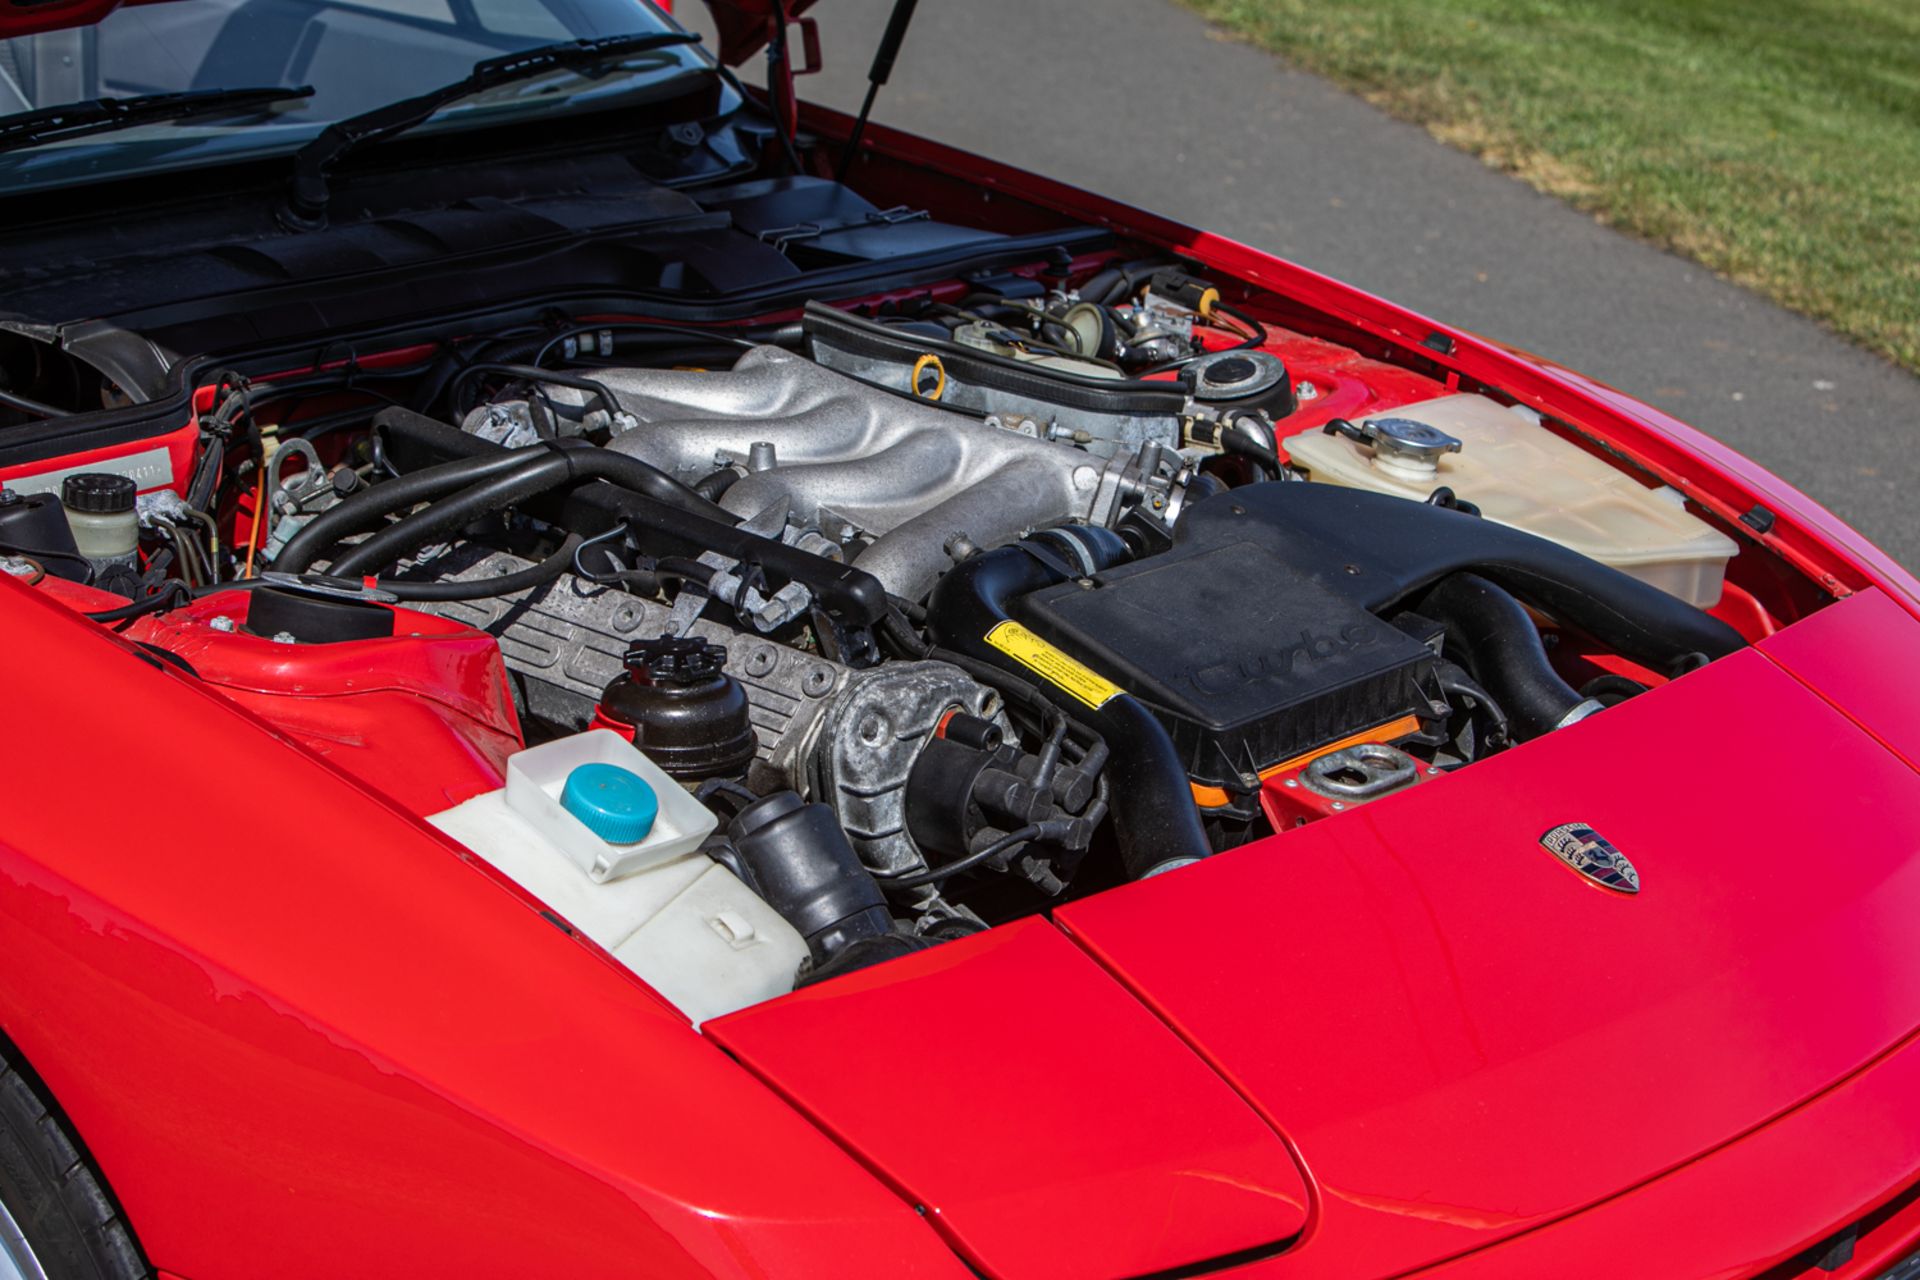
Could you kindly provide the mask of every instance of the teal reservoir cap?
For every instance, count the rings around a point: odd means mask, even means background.
[[[601,839],[613,844],[634,844],[646,838],[653,828],[660,804],[652,786],[629,770],[607,763],[590,763],[573,768],[562,785],[561,806]]]

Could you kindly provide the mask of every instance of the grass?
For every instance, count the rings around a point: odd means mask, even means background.
[[[1630,233],[1675,249],[1920,373],[1920,4],[1912,0],[1185,0],[1220,26],[1359,91],[1385,109]]]

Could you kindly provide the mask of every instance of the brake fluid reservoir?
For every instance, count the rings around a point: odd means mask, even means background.
[[[62,485],[61,497],[77,549],[98,572],[110,565],[136,566],[139,528],[136,512],[136,481],[114,473],[90,472],[67,476]]]
[[[1704,608],[1719,601],[1726,563],[1738,550],[1736,543],[1685,510],[1678,493],[1651,489],[1542,427],[1531,417],[1476,394],[1459,394],[1401,407],[1351,424],[1351,435],[1317,429],[1290,437],[1284,442],[1291,459],[1314,480],[1423,500],[1441,485],[1478,506],[1485,518],[1552,540]]]
[[[666,997],[696,1024],[790,991],[808,948],[798,933],[757,894],[699,848],[718,820],[647,757],[613,732],[596,729],[510,755],[506,786],[429,817],[429,821],[544,902]]]

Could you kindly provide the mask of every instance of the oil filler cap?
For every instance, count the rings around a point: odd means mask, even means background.
[[[651,785],[630,770],[607,763],[587,763],[574,768],[564,780],[560,806],[600,838],[612,844],[635,844],[651,833],[659,810],[659,800]]]

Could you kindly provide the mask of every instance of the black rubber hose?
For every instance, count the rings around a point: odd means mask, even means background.
[[[448,387],[447,397],[456,403],[452,406],[464,412],[464,407],[458,404],[460,389],[473,377],[488,373],[505,374],[511,377],[538,383],[549,383],[587,392],[600,400],[607,413],[614,414],[620,411],[619,401],[608,388],[597,380],[572,373],[550,370],[535,366],[488,360],[469,364],[454,377]]]
[[[1220,429],[1220,444],[1225,453],[1250,459],[1268,479],[1278,478],[1281,470],[1276,430],[1273,424],[1257,414],[1243,411],[1234,414]]]
[[[1473,675],[1508,716],[1514,737],[1522,741],[1560,728],[1566,717],[1585,699],[1552,669],[1540,636],[1524,606],[1512,595],[1474,573],[1454,573],[1442,579],[1423,597],[1417,612],[1445,624],[1447,645],[1464,656]]]
[[[396,511],[454,493],[481,480],[513,470],[549,452],[542,446],[458,459],[416,471],[373,486],[340,502],[304,525],[274,559],[274,569],[295,574],[306,570],[322,553],[346,536],[373,528]]]
[[[440,536],[451,533],[479,519],[575,481],[604,480],[631,491],[664,498],[663,485],[677,491],[683,488],[652,466],[629,456],[586,445],[567,447],[537,448],[517,466],[436,502],[390,526],[343,554],[330,569],[337,576],[353,577],[382,568]],[[726,511],[688,491],[685,497],[698,504],[699,513],[733,520]]]
[[[896,879],[878,878],[882,889],[900,890],[920,887],[939,882],[972,870],[1009,851],[1019,844],[1038,838],[1047,833],[1044,824],[1029,824],[1000,837],[981,849],[954,862],[929,870],[900,877]]]
[[[1464,669],[1449,660],[1436,663],[1435,670],[1442,689],[1452,701],[1466,704],[1469,715],[1488,724],[1486,745],[1496,749],[1508,745],[1510,738],[1510,723],[1505,711],[1487,690]]]
[[[373,418],[376,440],[411,478],[413,466],[430,471],[427,460],[435,460],[435,465],[445,465],[447,461],[496,458],[516,452],[530,456],[535,448],[569,449],[616,460],[600,464],[620,469],[603,477],[620,487],[734,526],[738,518],[686,485],[638,458],[603,449],[580,439],[565,439],[514,451],[429,416],[397,406],[377,413]]]
[[[394,511],[426,501],[434,504],[383,531],[343,556],[332,568],[337,575],[354,576],[366,566],[380,567],[423,544],[432,533],[453,530],[481,516],[576,480],[604,479],[616,485],[731,524],[737,518],[649,464],[627,455],[569,440],[459,459],[413,472],[375,486],[320,515],[300,530],[275,559],[274,568],[287,572],[303,572],[326,549],[346,535],[369,528]]]
[[[451,534],[476,521],[555,488],[570,478],[569,460],[560,453],[540,450],[538,456],[524,460],[523,464],[436,501],[390,525],[336,557],[328,570],[333,576],[350,578],[375,573],[441,536]]]
[[[696,481],[692,487],[694,492],[707,500],[717,502],[733,484],[741,478],[741,473],[732,466],[719,468]]]
[[[620,488],[656,499],[687,511],[730,524],[737,524],[739,518],[713,501],[697,493],[689,486],[637,457],[597,446],[579,438],[557,441],[553,446],[572,458],[575,477],[585,479],[603,479]]]
[[[337,575],[350,577],[378,570],[435,539],[484,517],[578,480],[605,480],[622,489],[673,502],[696,513],[733,522],[733,516],[639,459],[583,443],[560,442],[554,447],[540,448],[519,467],[499,474],[434,503],[392,525],[343,554],[330,570]]]
[[[1582,697],[1597,700],[1608,706],[1612,706],[1647,691],[1647,686],[1626,676],[1609,673],[1595,677],[1584,684],[1579,691]]]
[[[1124,275],[1119,267],[1109,266],[1101,270],[1081,284],[1078,290],[1081,300],[1103,306],[1107,293],[1123,283]]]
[[[781,579],[802,582],[836,619],[848,627],[866,628],[883,618],[890,603],[880,580],[859,569],[739,528],[737,517],[721,509],[711,518],[616,485],[587,485],[573,489],[542,518],[591,538],[623,523],[646,531],[652,554],[696,556],[707,549],[759,566]],[[390,455],[407,454],[401,465],[419,465],[428,458],[498,456],[503,447],[411,411],[389,410],[375,416],[376,435]]]
[[[88,612],[83,615],[90,620],[102,623],[127,622],[149,614],[170,610],[192,600],[192,593],[184,582],[173,579],[165,582],[159,591],[119,607],[97,612]]]
[[[1135,286],[1157,271],[1173,265],[1165,260],[1156,258],[1137,260],[1123,265],[1107,267],[1088,280],[1078,291],[1083,301],[1106,305],[1114,305],[1126,298]]]
[[[455,601],[487,599],[531,589],[553,581],[572,568],[574,553],[583,540],[577,535],[568,535],[556,552],[527,568],[508,574],[480,579],[418,582],[379,580],[375,587],[402,601]]]
[[[572,567],[575,554],[582,541],[577,535],[569,535],[555,553],[528,568],[489,578],[453,581],[417,581],[378,579],[372,585],[374,590],[386,593],[400,601],[452,601],[487,599],[527,590],[554,580]],[[317,573],[301,574],[292,583],[283,574],[275,573],[270,576],[204,584],[190,593],[196,599],[227,592],[306,586],[331,590],[360,589],[364,581]]]
[[[1168,733],[1150,710],[1131,695],[1121,691],[1093,706],[1075,697],[1062,698],[1062,710],[1103,738],[1111,753],[1105,770],[1116,837],[1125,870],[1134,879],[1212,854],[1182,762]],[[1067,580],[1060,549],[1031,547],[1025,542],[976,555],[947,572],[935,589],[928,608],[929,623],[939,645],[1032,681],[1036,674],[984,639],[996,625],[1009,621],[1008,604],[1021,595]],[[1065,559],[1091,560],[1097,570],[1126,560],[1130,554],[1115,533],[1086,526],[1046,531],[1049,540],[1072,539],[1077,545]]]

